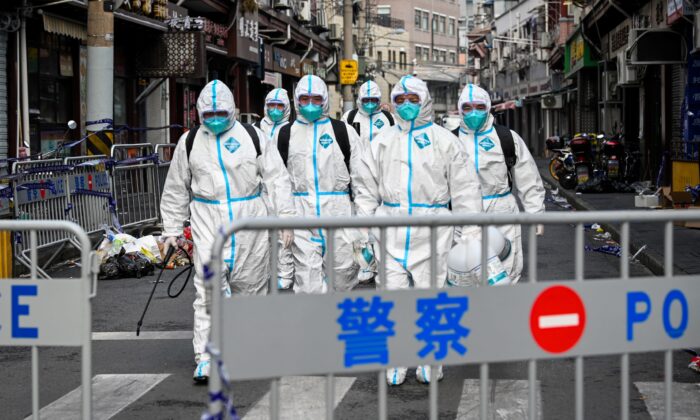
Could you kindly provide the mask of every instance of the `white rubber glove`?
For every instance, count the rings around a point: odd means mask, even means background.
[[[163,250],[163,257],[164,259],[167,255],[171,247],[174,247],[176,250],[178,246],[177,236],[171,236],[165,238]]]
[[[285,249],[289,249],[292,245],[294,240],[294,235],[293,230],[287,229],[283,229],[285,230],[281,230],[280,235]]]
[[[539,223],[536,227],[536,236],[543,236],[544,234],[544,225],[540,224]]]

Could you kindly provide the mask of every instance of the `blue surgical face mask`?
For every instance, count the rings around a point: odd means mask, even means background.
[[[371,115],[371,114],[375,113],[378,108],[379,108],[379,104],[374,102],[368,102],[366,103],[362,103],[362,107],[364,111]]]
[[[204,124],[210,131],[216,135],[220,134],[228,128],[230,121],[228,118],[221,116],[214,116],[204,120]]]
[[[468,128],[474,131],[476,131],[480,129],[488,118],[488,111],[480,110],[473,110],[463,115],[463,119]]]
[[[417,104],[407,101],[397,107],[396,110],[401,118],[406,121],[411,121],[415,120],[418,116],[421,108],[419,103]]]
[[[310,103],[300,107],[300,112],[308,121],[312,122],[317,120],[322,115],[323,111],[323,106]]]
[[[276,108],[271,108],[273,109],[268,109],[268,114],[270,118],[273,122],[278,122],[282,120],[284,116],[284,111]]]

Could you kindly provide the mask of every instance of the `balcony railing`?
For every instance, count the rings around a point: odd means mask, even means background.
[[[370,22],[379,26],[395,29],[405,29],[405,24],[404,20],[400,19],[393,18],[387,15],[370,15]]]

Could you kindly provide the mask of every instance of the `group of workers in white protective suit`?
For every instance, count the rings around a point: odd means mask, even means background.
[[[432,99],[425,83],[416,77],[404,76],[391,92],[392,115],[380,109],[381,93],[376,83],[369,81],[360,86],[356,111],[344,114],[343,122],[329,118],[329,89],[319,77],[308,75],[301,78],[292,96],[297,118],[290,122],[291,106],[287,91],[274,88],[265,99],[265,116],[256,129],[236,121],[233,93],[220,80],[207,83],[196,103],[201,123],[189,151],[183,134],[176,148],[161,200],[166,246],[174,246],[189,212],[195,249],[194,349],[196,366],[194,377],[197,382],[208,379],[211,364],[206,348],[210,324],[206,310],[203,268],[220,225],[239,218],[272,215],[283,217],[424,215],[477,212],[518,213],[518,206],[511,191],[517,195],[527,213],[544,212],[544,189],[535,163],[523,140],[512,131],[517,161],[508,172],[495,128],[488,93],[475,85],[467,84],[458,101],[463,118],[458,139],[452,132],[433,123]],[[295,293],[324,293],[328,287],[324,266],[328,263],[335,273],[335,290],[349,290],[375,275],[376,267],[372,243],[380,234],[356,229],[334,230],[334,261],[328,261],[328,232],[324,229],[280,231],[279,273],[270,273],[270,242],[266,231],[236,232],[224,252],[229,277],[223,283],[225,294],[266,294],[270,276],[277,274],[279,288],[293,287]],[[375,279],[385,289],[430,288],[430,228],[402,227],[386,229],[386,278]],[[437,287],[446,286],[448,252],[457,240],[482,236],[478,226],[438,227],[435,253],[438,260]],[[511,253],[502,261],[512,282],[518,282],[522,269],[520,226],[503,226],[500,231],[511,244]],[[408,368],[396,367],[387,370],[387,383],[397,386],[405,381]],[[429,365],[416,368],[417,381],[427,383],[432,379]],[[434,376],[442,379],[442,366]]]

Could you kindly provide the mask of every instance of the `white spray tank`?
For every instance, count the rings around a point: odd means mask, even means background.
[[[449,285],[465,287],[477,287],[481,285],[481,249],[482,245],[480,240],[472,239],[466,239],[460,241],[453,247],[448,255],[447,264],[447,281]],[[494,251],[493,247],[489,246],[487,258],[487,284],[490,286],[499,286],[511,284],[511,280],[501,262],[499,256],[499,252]]]

